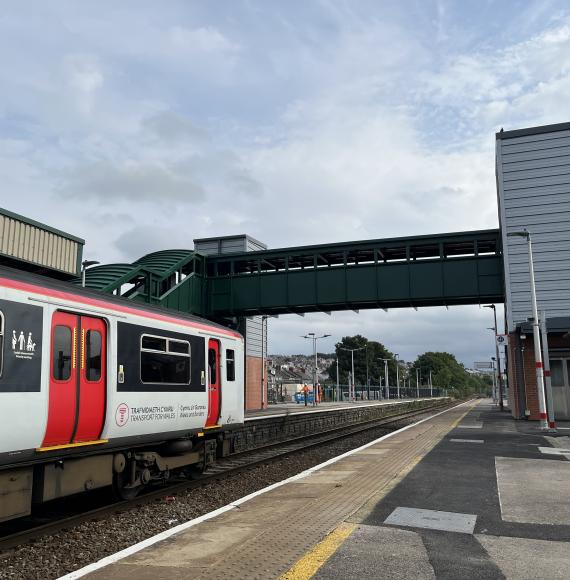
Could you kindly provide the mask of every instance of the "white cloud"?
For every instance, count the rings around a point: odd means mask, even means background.
[[[162,5],[108,2],[104,8],[64,0],[55,4],[25,2],[0,21],[0,81],[4,87],[0,104],[0,166],[3,177],[3,206],[87,238],[87,255],[101,261],[136,259],[146,252],[176,245],[190,247],[192,238],[246,232],[274,247],[493,227],[497,225],[494,171],[494,130],[527,124],[567,120],[570,89],[570,25],[563,3],[551,2],[547,12],[536,3],[523,12],[513,9],[508,33],[497,34],[498,25],[477,19],[479,11],[500,9],[498,5],[471,10],[462,3],[297,3],[231,2],[222,14],[217,6],[173,2]],[[329,318],[313,316],[275,320],[272,342],[279,350],[297,351],[297,334],[318,327],[337,336],[362,332],[409,358],[429,345],[459,353],[466,362],[493,349],[483,328],[488,313],[475,307],[444,310],[338,313]]]

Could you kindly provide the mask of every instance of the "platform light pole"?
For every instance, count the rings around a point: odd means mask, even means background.
[[[85,287],[86,283],[86,271],[89,267],[100,264],[100,262],[95,260],[84,260],[81,264],[82,267],[81,272],[82,287]]]
[[[500,411],[504,411],[503,394],[503,385],[501,373],[501,367],[500,360],[499,349],[497,341],[498,329],[497,322],[496,307],[494,303],[490,305],[486,305],[483,307],[489,308],[493,310],[494,318],[494,328],[493,328],[495,335],[495,345],[497,365],[498,380],[499,398],[499,405]]]
[[[396,361],[396,371],[397,395],[397,399],[400,399],[400,391],[399,370],[399,355],[397,352],[394,356]]]
[[[430,393],[430,397],[433,398],[433,390],[432,375],[432,371],[430,368],[429,373],[429,379]]]
[[[419,399],[419,368],[416,368],[416,398]]]
[[[344,347],[339,347],[340,349],[345,350],[351,352],[351,360],[352,368],[351,383],[349,386],[349,397],[354,403],[355,399],[355,385],[354,362],[354,352],[357,351],[362,350],[366,347],[362,347],[351,349]]]
[[[325,338],[332,336],[329,334],[325,334],[321,336],[317,336],[311,332],[303,336],[303,338],[312,340],[313,344],[314,364],[314,373],[313,402],[313,406],[317,406],[318,375],[317,360],[317,340]]]
[[[378,359],[384,362],[384,377],[386,389],[386,397],[389,401],[390,398],[389,385],[388,366],[388,363],[389,359],[384,358],[380,358]]]
[[[336,397],[337,403],[340,402],[340,393],[339,372],[339,364],[338,355],[336,358]]]
[[[540,427],[541,430],[548,430],[543,367],[542,356],[540,344],[540,329],[537,304],[535,280],[533,259],[531,233],[527,229],[507,233],[507,237],[521,237],[526,239],[527,243],[529,267],[530,288],[531,292],[532,316],[533,338],[534,344],[536,377],[538,395]]]

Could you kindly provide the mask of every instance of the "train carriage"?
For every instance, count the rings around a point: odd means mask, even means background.
[[[196,317],[136,303],[6,268],[0,268],[0,490],[0,522],[30,513],[33,504],[113,484],[122,496],[132,496],[151,481],[167,479],[175,470],[199,470],[217,457],[232,451],[232,428],[243,423],[244,346],[241,335],[230,329]]]

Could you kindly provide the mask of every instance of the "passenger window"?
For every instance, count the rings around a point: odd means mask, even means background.
[[[54,327],[53,338],[53,360],[52,364],[53,372],[53,378],[56,380],[65,381],[69,379],[71,374],[71,359],[72,337],[71,329],[66,326],[58,325]]]
[[[234,350],[230,349],[226,349],[226,377],[228,381],[235,381],[235,354]]]
[[[190,384],[190,365],[191,361],[190,344],[186,341],[143,335],[141,341],[141,379],[143,383],[166,384]]]
[[[101,377],[101,365],[102,339],[100,331],[88,330],[86,334],[86,379],[89,381],[99,381]]]
[[[142,349],[146,350],[150,350],[166,352],[166,339],[158,337],[150,336],[142,336]]]

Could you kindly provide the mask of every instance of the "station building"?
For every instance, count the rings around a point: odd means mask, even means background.
[[[505,326],[509,339],[507,350],[509,393],[509,408],[515,418],[539,419],[536,371],[533,335],[528,243],[524,237],[508,235],[527,229],[531,237],[539,318],[545,318],[547,343],[541,346],[549,361],[545,358],[546,380],[551,380],[555,419],[570,419],[570,122],[552,125],[509,131],[502,131],[496,134],[496,172],[499,216],[502,238],[505,288]]]

